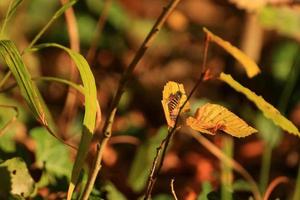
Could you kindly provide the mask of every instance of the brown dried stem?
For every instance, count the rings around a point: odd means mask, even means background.
[[[91,43],[90,47],[87,54],[86,58],[89,64],[91,64],[93,61],[96,54],[97,45],[102,33],[102,31],[106,22],[107,17],[112,3],[112,0],[104,0],[104,5],[102,11],[102,12],[97,23],[96,29],[92,40]]]
[[[174,9],[180,0],[172,0],[164,9],[151,30],[138,50],[133,59],[124,73],[119,82],[118,87],[116,94],[113,99],[111,104],[107,119],[103,128],[103,137],[100,143],[100,147],[96,155],[94,164],[89,175],[88,181],[85,186],[83,194],[81,199],[87,200],[92,189],[98,173],[101,168],[101,163],[103,155],[104,150],[112,134],[112,126],[119,102],[122,95],[132,73],[135,68],[155,38],[170,14]]]
[[[62,113],[60,122],[62,122],[62,128],[61,132],[66,134],[68,127],[69,123],[73,118],[77,110],[76,107],[77,92],[74,88],[70,87],[69,88],[65,103]],[[68,35],[70,40],[70,47],[73,51],[78,52],[80,51],[80,44],[78,32],[78,28],[74,11],[73,7],[70,7],[64,12],[67,26]],[[78,76],[78,72],[74,63],[74,62],[71,61],[70,70],[70,80],[74,82],[77,82]],[[60,0],[60,1],[62,5],[66,4],[69,0]]]
[[[172,179],[171,182],[170,186],[171,184],[171,191],[173,196],[175,200],[178,200],[176,193],[174,189],[174,179]]]
[[[280,184],[282,183],[286,183],[290,180],[288,178],[284,176],[281,176],[276,178],[269,184],[268,188],[267,188],[263,198],[263,200],[268,200],[271,194],[275,187],[276,187]]]
[[[206,64],[207,58],[207,54],[209,42],[209,38],[207,37],[205,38],[204,49],[204,56],[201,68],[201,72],[200,76],[198,80],[189,94],[186,100],[180,108],[177,116],[175,122],[174,127],[168,129],[168,133],[166,137],[161,143],[159,147],[157,148],[157,152],[152,165],[149,176],[145,193],[144,200],[148,200],[151,196],[152,191],[158,176],[161,168],[163,164],[167,149],[169,144],[172,137],[178,129],[178,124],[181,112],[184,107],[196,90],[202,81],[204,80],[206,71],[207,71]],[[160,154],[162,150],[162,153],[161,158],[160,155]],[[160,161],[158,161],[158,160],[160,157]]]

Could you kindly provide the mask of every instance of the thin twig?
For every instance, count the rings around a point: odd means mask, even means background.
[[[144,200],[148,200],[150,197],[157,178],[159,174],[160,170],[163,165],[163,164],[167,149],[171,139],[177,130],[179,128],[177,127],[182,110],[196,90],[202,81],[204,80],[207,69],[206,65],[207,59],[207,55],[209,43],[209,39],[206,35],[205,39],[204,52],[204,57],[202,63],[201,69],[201,73],[199,78],[184,102],[179,109],[174,125],[174,127],[168,129],[168,133],[166,137],[162,142],[158,148],[157,153],[155,157],[151,168],[149,177],[147,183],[146,191],[145,193]],[[163,148],[161,158],[159,155],[161,151],[161,148]],[[159,162],[157,161],[160,157],[160,161]],[[158,162],[158,166],[157,165]]]
[[[217,147],[207,139],[199,133],[192,130],[190,132],[186,132],[186,133],[194,138],[200,143],[221,161],[226,163],[228,166],[232,166],[232,168],[241,174],[249,183],[251,187],[252,192],[255,200],[261,200],[262,198],[258,187],[256,183],[250,174],[237,162],[231,158],[227,156]]]
[[[118,87],[116,94],[113,99],[111,104],[107,119],[103,128],[103,137],[100,143],[100,148],[97,152],[95,165],[92,166],[92,171],[91,175],[97,176],[98,172],[101,168],[101,163],[103,155],[103,152],[112,134],[112,126],[119,102],[121,97],[128,82],[133,71],[155,38],[170,14],[174,9],[180,0],[172,0],[164,9],[151,30],[138,50],[133,59],[124,73],[119,82]],[[87,200],[92,189],[94,184],[95,177],[89,178],[90,179],[85,186],[84,191],[82,198],[83,200]]]
[[[174,177],[171,181],[171,185],[170,183],[171,187],[171,191],[173,196],[175,200],[178,200],[177,196],[174,189]]]
[[[104,3],[103,8],[101,14],[97,23],[95,32],[93,38],[92,38],[89,50],[88,50],[86,58],[89,64],[92,64],[93,61],[95,56],[98,42],[99,41],[108,15],[110,8],[112,4],[112,0],[104,0],[103,5]]]
[[[70,122],[73,118],[77,110],[76,103],[77,97],[77,91],[73,90],[75,89],[71,87],[69,87],[63,110],[59,121],[62,125],[61,133],[67,133]],[[70,7],[64,12],[67,26],[68,35],[70,39],[70,47],[73,51],[78,52],[80,52],[80,44],[78,32],[78,28],[76,20],[76,16],[75,16],[73,7]],[[77,82],[78,78],[78,72],[76,69],[75,63],[71,60],[70,71],[70,80],[74,82]],[[62,5],[66,4],[70,0],[60,0],[60,1]]]
[[[268,188],[267,188],[263,198],[263,200],[268,200],[271,194],[275,187],[282,183],[286,183],[290,180],[288,178],[284,176],[281,176],[276,178],[269,184]]]

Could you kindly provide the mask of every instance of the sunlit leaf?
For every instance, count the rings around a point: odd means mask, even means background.
[[[67,52],[74,62],[78,69],[82,80],[84,93],[85,97],[85,113],[83,123],[83,131],[79,146],[78,152],[76,158],[72,172],[71,178],[71,182],[69,186],[68,195],[67,199],[71,199],[74,189],[79,177],[80,172],[83,167],[90,143],[94,132],[95,126],[97,107],[97,93],[96,89],[95,80],[89,65],[82,55],[70,49],[58,44],[52,43],[45,44],[41,44],[31,49],[32,50],[38,50],[42,48],[49,47],[54,47],[59,48]]]
[[[205,133],[214,135],[219,129],[235,137],[244,137],[252,134],[258,131],[257,130],[248,125],[248,124],[233,113],[224,107],[220,105],[208,103],[197,109],[194,117],[189,117],[186,122],[186,124],[195,130]]]
[[[208,35],[209,39],[214,42],[220,46],[226,51],[233,56],[236,60],[240,62],[246,71],[247,75],[251,78],[255,76],[259,73],[260,73],[260,70],[256,63],[253,60],[240,50],[226,41],[209,31],[208,29],[204,28],[204,32]]]
[[[174,127],[177,116],[180,109],[183,105],[187,98],[183,85],[172,81],[169,81],[164,87],[163,94],[163,98],[161,102],[162,104],[167,123],[169,127]],[[182,113],[189,111],[190,107],[190,106],[189,102],[187,102],[181,112]]]
[[[267,102],[260,96],[256,95],[256,94],[233,79],[231,76],[221,72],[220,79],[225,82],[237,91],[243,94],[259,108],[267,118],[271,119],[276,125],[280,127],[284,130],[292,134],[296,135],[300,137],[300,133],[296,126],[290,121],[287,118],[280,114],[280,113],[277,109]]]
[[[22,60],[21,56],[16,47],[11,41],[7,40],[0,40],[0,54],[3,59],[4,60],[14,76],[19,87],[22,95],[25,99],[29,107],[36,119],[44,125],[49,126],[54,130],[54,124],[50,114],[36,86],[31,79],[30,74]]]
[[[0,184],[0,199],[8,199],[8,196],[11,195],[15,196],[19,198],[24,198],[28,197],[34,192],[35,186],[34,180],[33,180],[28,171],[26,164],[23,160],[24,159],[20,158],[16,157],[8,160],[0,164],[0,175],[1,179]]]

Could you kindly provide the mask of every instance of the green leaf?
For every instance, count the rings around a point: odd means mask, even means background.
[[[262,138],[267,144],[268,145],[273,148],[273,147],[277,146],[280,141],[281,141],[282,135],[281,130],[273,123],[269,120],[266,119],[263,115],[259,113],[256,118],[255,120],[255,124],[260,133],[260,135]]]
[[[27,168],[25,163],[22,158],[20,158],[16,157],[8,160],[0,164],[0,175],[1,179],[0,184],[0,199],[8,199],[8,196],[11,195],[21,198],[25,198],[30,196],[34,191],[35,189],[35,185],[34,181],[30,175]]]
[[[78,151],[72,173],[70,187],[69,185],[68,198],[66,199],[71,199],[74,189],[79,177],[80,171],[82,170],[84,163],[95,127],[96,116],[97,108],[97,92],[94,77],[90,68],[87,62],[82,55],[67,48],[58,44],[52,43],[48,43],[46,44],[41,44],[31,49],[33,51],[48,47],[56,47],[61,49],[67,52],[72,59],[76,65],[79,71],[82,80],[85,98],[85,113],[83,123],[83,131]]]
[[[159,195],[155,195],[153,198],[153,200],[174,200],[174,197],[168,194],[157,194]]]
[[[131,167],[128,178],[128,183],[133,190],[137,192],[141,191],[145,186],[147,181],[150,169],[152,165],[153,159],[155,157],[156,153],[156,147],[160,145],[161,141],[163,140],[166,135],[167,131],[168,131],[166,126],[160,128],[157,134],[153,137],[145,141],[145,143],[140,146],[135,155],[132,166]]]
[[[197,200],[207,200],[207,196],[212,190],[212,185],[208,182],[203,182],[202,185],[202,191],[200,195],[198,196]]]
[[[25,99],[29,107],[36,119],[42,123],[43,125],[48,126],[53,130],[55,130],[55,126],[49,111],[44,102],[36,86],[31,79],[30,74],[22,60],[21,56],[13,42],[6,40],[0,40],[0,54],[3,59],[11,71],[14,76],[19,87],[22,95]]]
[[[296,126],[290,121],[282,115],[280,113],[277,109],[267,102],[260,96],[257,95],[253,92],[247,88],[243,86],[232,78],[231,75],[226,74],[221,72],[220,79],[225,82],[237,91],[243,94],[259,108],[263,113],[265,117],[270,119],[278,126],[289,133],[293,134],[300,137],[300,133]]]
[[[286,81],[289,77],[290,72],[293,67],[295,61],[295,57],[298,55],[298,51],[299,45],[293,41],[290,41],[286,42],[281,42],[275,49],[272,55],[272,73],[275,78],[281,81]]]
[[[290,36],[299,39],[300,23],[299,24],[300,18],[300,14],[298,10],[290,7],[284,6],[266,6],[258,12],[258,16],[260,24],[265,28],[270,29],[276,30],[278,32],[284,35]]]
[[[110,182],[106,183],[106,184],[103,189],[107,192],[107,199],[116,200],[126,200],[126,197],[119,191],[117,189],[111,182]]]
[[[235,181],[234,182],[232,186],[233,190],[236,191],[247,191],[251,192],[251,186],[247,181],[240,179],[239,179]]]
[[[70,178],[70,172],[72,169],[72,163],[68,149],[68,147],[60,142],[50,135],[48,134],[46,129],[42,127],[38,127],[30,130],[31,137],[35,140],[36,144],[36,150],[34,151],[36,159],[36,163],[39,168],[45,168],[50,175],[58,177],[66,176],[66,177]]]
[[[5,29],[7,23],[12,16],[15,12],[18,6],[22,1],[23,0],[12,0],[10,4],[5,17],[3,21],[0,34],[0,38],[4,37],[3,36],[3,33]]]

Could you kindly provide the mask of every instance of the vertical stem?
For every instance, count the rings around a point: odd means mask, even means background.
[[[232,185],[233,177],[232,168],[229,164],[225,162],[221,162],[221,184],[222,182],[221,191],[221,200],[232,200],[232,196],[233,190]],[[234,157],[233,156],[233,148],[234,150],[233,143],[233,139],[230,137],[224,136],[222,142],[222,147],[224,154],[230,158]]]
[[[180,115],[182,110],[196,90],[200,84],[205,78],[205,74],[207,70],[206,64],[207,60],[207,55],[209,44],[209,38],[206,34],[205,38],[203,60],[201,68],[201,73],[199,78],[184,102],[179,109],[175,122],[174,127],[170,128],[169,127],[168,134],[161,144],[157,149],[157,153],[154,159],[148,180],[145,194],[144,199],[144,200],[148,200],[151,196],[152,191],[161,168],[163,164],[167,148],[172,137],[175,133],[178,127],[177,126],[179,118]],[[160,154],[161,150],[163,147],[163,151],[161,157]],[[161,159],[158,161],[159,157]]]
[[[84,194],[81,199],[87,200],[92,189],[98,173],[101,168],[101,163],[103,155],[103,152],[112,134],[112,129],[111,129],[120,99],[125,89],[125,87],[130,78],[133,71],[141,59],[144,55],[146,51],[152,43],[168,17],[175,8],[180,1],[181,0],[172,0],[164,9],[151,30],[138,50],[128,67],[122,76],[121,80],[119,81],[118,88],[116,94],[113,99],[111,104],[107,119],[103,128],[103,137],[100,143],[100,149],[97,153],[95,159],[99,161],[94,164],[91,169],[91,175],[96,177],[90,177],[89,180],[85,186],[84,190]]]
[[[194,138],[200,143],[215,156],[221,161],[226,163],[231,166],[236,171],[241,174],[244,178],[249,184],[251,188],[255,200],[262,200],[261,194],[258,187],[256,183],[250,174],[244,169],[242,165],[241,165],[233,159],[227,156],[217,147],[211,142],[202,135],[197,132],[193,131],[189,132],[186,132],[186,133]]]
[[[292,66],[287,80],[283,91],[280,97],[279,103],[278,104],[278,108],[281,113],[285,113],[288,104],[288,100],[289,100],[292,94],[293,89],[295,88],[296,82],[297,81],[300,70],[299,66],[298,65],[300,61],[299,56],[300,50],[299,47],[294,57],[293,66]],[[274,147],[269,144],[265,143],[265,146],[262,159],[262,166],[260,174],[260,191],[263,192],[266,188],[268,184],[271,164],[272,152],[273,148]],[[274,134],[280,134],[277,130]]]
[[[62,127],[60,131],[62,133],[67,133],[71,121],[72,121],[73,117],[76,113],[77,109],[76,105],[77,95],[77,91],[73,89],[75,88],[69,87],[67,96],[65,102],[64,106],[59,122],[61,122],[61,126],[59,127]],[[65,12],[65,16],[67,27],[68,34],[70,42],[70,47],[73,51],[78,52],[80,52],[80,43],[79,39],[78,28],[76,18],[73,7],[69,7]],[[71,61],[70,70],[70,80],[76,82],[77,82],[78,76],[78,72],[74,63],[74,62]],[[60,0],[61,4],[64,5],[70,1],[68,0]]]
[[[259,184],[260,190],[263,194],[268,184],[269,178],[270,169],[271,163],[272,151],[273,147],[272,146],[265,143],[265,146],[262,159],[262,167],[260,173],[260,179]]]
[[[0,83],[0,88],[1,90],[3,86],[8,79],[12,73],[11,71],[8,71],[3,78]]]
[[[86,56],[86,58],[89,64],[92,64],[92,62],[94,59],[96,52],[98,42],[100,39],[102,31],[106,22],[107,17],[111,6],[112,4],[112,0],[104,0],[103,4],[104,3],[102,11],[97,23],[96,29],[90,45],[90,47]]]
[[[297,177],[295,187],[295,189],[292,200],[299,200],[300,198],[300,162],[299,165]]]

